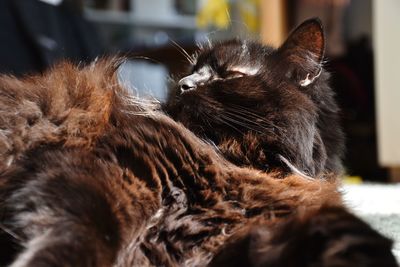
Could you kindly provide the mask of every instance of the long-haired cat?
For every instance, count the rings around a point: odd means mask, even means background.
[[[255,42],[234,40],[201,48],[190,69],[190,73],[180,80],[164,108],[168,113],[198,135],[213,141],[225,157],[234,163],[243,166],[251,166],[261,170],[300,171],[310,176],[337,175],[342,172],[341,160],[344,146],[343,135],[339,122],[338,108],[328,81],[329,75],[323,68],[324,52],[324,33],[320,23],[316,18],[305,22],[294,30],[282,46],[278,50]]]
[[[351,214],[342,205],[334,180],[313,179],[292,175],[278,180],[267,173],[244,167],[238,167],[227,161],[214,148],[143,100],[132,97],[117,81],[115,70],[119,65],[119,60],[100,60],[86,67],[63,63],[44,74],[18,79],[8,76],[0,76],[0,265],[13,267],[88,266],[338,266],[397,266],[391,251],[391,242]]]

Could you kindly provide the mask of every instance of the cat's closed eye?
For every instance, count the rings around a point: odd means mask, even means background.
[[[237,66],[230,68],[227,72],[229,75],[229,77],[233,77],[234,78],[239,77],[256,75],[260,70],[260,68],[259,67],[249,66]]]
[[[225,71],[221,76],[221,78],[226,79],[240,78],[241,77],[246,76],[246,73],[240,72],[242,71],[229,70],[227,71]]]

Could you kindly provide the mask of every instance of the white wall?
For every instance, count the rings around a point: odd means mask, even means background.
[[[389,167],[400,167],[400,0],[373,0],[373,39],[375,50],[375,63],[377,114],[378,142],[379,161],[381,165]]]

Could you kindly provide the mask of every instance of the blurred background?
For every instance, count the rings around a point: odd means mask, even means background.
[[[169,77],[179,76],[187,66],[183,50],[192,55],[198,43],[236,37],[257,39],[269,45],[279,46],[293,27],[310,17],[319,17],[323,22],[327,35],[327,60],[326,67],[332,74],[331,84],[336,92],[342,111],[343,124],[347,135],[347,152],[345,161],[349,179],[355,181],[364,180],[386,182],[400,180],[400,151],[398,147],[400,132],[399,119],[400,83],[398,71],[400,62],[397,50],[400,45],[400,1],[394,0],[379,1],[375,0],[0,0],[0,72],[20,76],[28,73],[41,72],[62,59],[66,58],[78,63],[91,61],[98,56],[119,53],[132,58],[120,68],[120,79],[141,96],[152,96],[163,102],[167,95]]]

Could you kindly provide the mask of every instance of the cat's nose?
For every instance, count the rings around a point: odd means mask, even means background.
[[[190,77],[184,77],[186,78],[182,78],[178,83],[179,86],[181,90],[181,93],[191,90],[196,89],[196,82]]]

